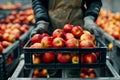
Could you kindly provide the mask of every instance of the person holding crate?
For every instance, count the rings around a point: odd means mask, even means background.
[[[44,33],[44,32],[48,33],[51,32],[57,28],[63,28],[64,25],[68,23],[74,25],[78,25],[84,28],[85,29],[90,31],[94,33],[95,34],[97,34],[96,28],[97,28],[95,24],[96,23],[94,23],[97,18],[102,5],[102,4],[101,0],[32,0],[32,4],[35,16],[36,23],[36,27],[32,30],[31,35],[32,37],[35,34],[40,33]]]

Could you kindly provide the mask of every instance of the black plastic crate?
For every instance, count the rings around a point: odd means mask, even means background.
[[[68,68],[66,69],[72,68],[87,67],[101,67],[105,66],[106,60],[106,55],[107,49],[105,45],[100,39],[96,39],[96,42],[97,48],[65,48],[67,47],[59,48],[29,48],[30,44],[30,39],[23,48],[23,52],[25,56],[25,67],[28,68],[44,68],[53,69],[51,68],[56,69],[64,69]],[[81,63],[81,59],[78,64],[66,63],[60,63],[55,60],[54,61],[53,63],[45,64],[47,63],[33,64],[32,61],[32,56],[34,53],[38,54],[42,54],[46,52],[54,52],[54,54],[57,54],[58,52],[67,53],[77,53],[79,56],[80,58],[82,53],[84,54],[88,54],[92,52],[99,52],[100,54],[99,58],[98,58],[99,60],[95,63],[89,64],[85,63]]]
[[[44,77],[32,78],[33,69],[26,69],[24,65],[25,63],[24,64],[24,59],[22,59],[16,69],[12,76],[8,79],[11,80],[15,80],[13,79],[18,80],[119,80],[120,78],[120,77],[117,73],[112,66],[109,61],[106,61],[106,66],[105,66],[102,68],[94,68],[95,74],[96,72],[96,77],[94,78],[81,78],[79,74],[80,74],[80,68],[78,69],[50,69],[52,72],[52,76],[46,77]]]
[[[3,80],[3,77],[5,77],[5,71],[4,73],[5,69],[4,64],[3,55],[0,55],[0,72],[1,76],[0,74],[0,79]]]
[[[115,41],[114,37],[113,37],[107,33],[102,30],[102,29],[98,27],[99,28],[97,28],[99,33],[100,33],[101,36],[99,36],[105,44],[106,45],[108,49],[107,50],[107,55],[109,58],[110,60],[112,58],[116,51],[114,50],[116,50],[115,47]]]
[[[109,61],[110,61],[112,65],[119,74],[120,74],[120,62],[119,64],[120,58],[120,51],[119,53],[120,47],[120,41],[115,39],[115,38],[105,32],[100,28],[98,28],[100,33],[102,33],[100,34],[104,36],[102,38],[108,48],[109,44],[112,43],[113,47],[112,51],[111,49],[110,51],[109,48],[108,49],[107,54],[109,57]]]
[[[3,64],[5,76],[4,78],[6,79],[6,78],[10,77],[17,65],[18,64],[20,55],[18,54],[20,54],[19,51],[20,53],[19,48],[19,40],[16,41],[10,46],[3,50],[4,51],[0,54],[4,57],[2,57],[3,59]]]
[[[19,39],[20,43],[19,46],[20,44],[19,48],[20,46],[19,50],[20,48],[20,56],[22,54],[23,48],[25,44],[26,44],[30,37],[30,33],[34,27],[34,25],[29,25],[29,30],[25,33],[22,35],[21,35]]]
[[[120,76],[120,62],[119,64],[120,58],[120,51],[119,53],[120,49],[120,41],[116,40],[115,41],[114,46],[115,44],[115,50],[114,48],[115,51],[112,56],[111,61],[111,62],[113,66],[119,74]]]

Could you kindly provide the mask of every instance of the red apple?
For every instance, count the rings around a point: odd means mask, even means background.
[[[86,73],[85,78],[89,78],[89,74],[88,76]]]
[[[92,73],[89,74],[90,79],[91,78],[95,78],[96,76],[96,74],[92,72]]]
[[[65,36],[66,41],[67,40],[75,37],[74,36],[72,33],[66,33]]]
[[[48,36],[46,36],[42,38],[41,43],[42,44],[44,48],[52,47],[52,41],[53,41],[52,37]]]
[[[66,41],[66,47],[71,48],[79,47],[79,41],[77,39],[73,38],[69,39]]]
[[[48,73],[48,70],[46,69],[42,69],[40,72],[40,76],[43,77],[47,77]]]
[[[73,57],[72,55],[72,63],[74,64],[78,64],[79,62],[79,56],[78,55],[74,55]]]
[[[43,45],[41,43],[37,42],[33,44],[29,47],[32,48],[43,48]]]
[[[41,42],[42,36],[40,34],[36,34],[32,36],[30,40],[32,42],[30,43]]]
[[[82,34],[80,37],[81,42],[83,40],[92,40],[92,35],[86,34]]]
[[[81,72],[80,75],[81,78],[85,78],[85,76],[86,74]]]
[[[83,34],[86,34],[91,35],[91,33],[89,31],[85,30],[83,30]]]
[[[63,28],[64,32],[67,32],[65,33],[70,32],[71,32],[71,31],[73,27],[73,25],[69,24],[65,24]]]
[[[97,57],[95,53],[91,53],[89,54],[85,54],[84,59],[85,62],[91,64],[92,63],[96,63],[97,61]]]
[[[71,31],[73,35],[77,38],[79,38],[83,33],[83,29],[79,26],[74,26]]]
[[[33,71],[33,75],[38,75],[39,77],[39,69],[34,69]]]
[[[64,38],[64,31],[61,29],[55,29],[52,34],[53,38],[60,37]]]
[[[108,48],[111,52],[113,49],[113,43],[109,43],[108,46]]]
[[[81,48],[83,48],[94,47],[95,43],[94,45],[93,41],[89,40],[84,40],[80,41],[80,44],[79,44]]]
[[[32,60],[33,64],[40,64],[41,63],[40,56],[35,54],[32,55]]]
[[[32,75],[32,78],[38,78],[40,76],[36,75]]]
[[[53,62],[55,57],[54,53],[50,52],[47,52],[43,54],[42,58],[43,62],[48,63],[49,63]]]
[[[65,40],[64,39],[60,37],[55,37],[57,38],[54,38],[52,43],[53,47],[57,47],[56,48],[60,47],[64,47],[65,45]]]
[[[45,33],[43,33],[41,34],[42,38],[46,36],[49,36],[49,34]]]
[[[13,60],[13,58],[14,58],[12,54],[10,54],[7,58],[7,63],[8,65],[12,64]]]
[[[71,57],[70,54],[64,53],[57,53],[57,60],[61,63],[67,63],[71,61]]]

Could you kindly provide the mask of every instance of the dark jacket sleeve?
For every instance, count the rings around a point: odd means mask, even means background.
[[[102,1],[100,0],[86,0],[86,3],[87,9],[85,13],[85,16],[93,16],[95,19],[96,20],[98,16],[100,10],[102,6]]]
[[[32,6],[33,8],[36,21],[37,22],[41,20],[43,20],[49,22],[48,9],[48,0],[32,0]]]

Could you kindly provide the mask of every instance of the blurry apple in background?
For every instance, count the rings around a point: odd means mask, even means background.
[[[11,33],[10,34],[14,35],[16,39],[20,39],[19,38],[21,34],[21,31],[18,29],[13,29]]]
[[[13,43],[14,41],[15,43],[16,39],[15,35],[9,34],[7,41],[8,39],[8,41]]]
[[[79,47],[79,41],[77,39],[73,38],[69,39],[66,41],[66,47],[71,48]]]
[[[11,45],[12,43],[7,41],[3,41],[2,40],[1,45],[5,48]]]
[[[3,35],[3,39],[6,40],[8,40],[9,34],[10,33],[4,33]]]
[[[79,38],[83,33],[83,29],[79,26],[74,26],[71,31],[72,34],[77,38]]]
[[[58,62],[63,63],[67,63],[71,61],[71,57],[70,54],[66,53],[57,53],[57,58]]]
[[[20,27],[21,33],[24,33],[28,31],[29,27],[28,25],[24,24]]]
[[[65,33],[71,32],[71,31],[73,27],[73,25],[69,24],[65,24],[63,28],[64,32],[67,32]]]
[[[90,63],[88,64],[95,63],[97,62],[97,57],[95,53],[88,53],[90,54],[86,54],[85,53],[84,58],[85,63]]]
[[[41,44],[42,44],[44,48],[52,47],[52,41],[53,41],[52,37],[46,36],[41,39]]]
[[[72,33],[66,33],[65,36],[66,41],[67,40],[75,37],[74,36]]]
[[[17,14],[17,12],[16,11],[13,11],[12,10],[11,15],[16,16]]]
[[[52,34],[53,38],[60,37],[64,38],[65,34],[63,30],[61,29],[55,29]]]
[[[55,57],[55,56],[53,52],[47,52],[43,54],[42,59],[44,63],[50,63],[54,61]]]
[[[30,40],[31,42],[32,43],[41,42],[42,36],[40,34],[36,34],[32,36]]]
[[[52,46],[57,48],[62,47],[66,46],[65,45],[65,40],[64,39],[60,37],[55,37],[57,38],[54,38],[52,42]]]
[[[33,54],[32,56],[32,60],[33,64],[40,64],[41,62],[40,55],[38,54]]]

